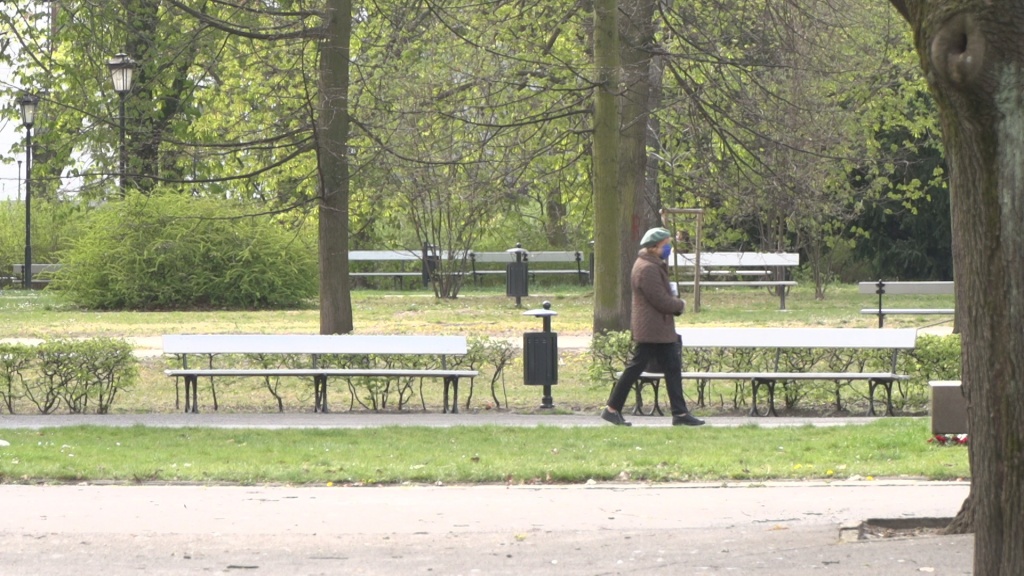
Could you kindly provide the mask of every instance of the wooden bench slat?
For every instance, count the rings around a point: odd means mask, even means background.
[[[370,335],[163,335],[163,351],[169,354],[390,354],[465,354],[469,348],[465,336]]]
[[[738,281],[701,281],[700,284],[703,287],[758,287],[781,286],[797,286],[797,281],[780,281],[762,280]],[[693,282],[679,283],[683,287],[693,286]]]
[[[892,282],[883,282],[884,295],[949,295],[954,294],[954,283],[950,281],[927,281],[915,282],[896,281]],[[860,282],[858,285],[858,290],[860,294],[877,294],[878,288],[878,282]]]
[[[685,379],[702,380],[772,380],[782,381],[797,380],[908,380],[910,376],[888,372],[771,372],[760,371],[756,372],[681,372],[681,377]],[[664,373],[648,372],[641,373],[641,378],[658,379],[664,379]],[[620,376],[622,372],[618,372],[615,377]]]
[[[710,347],[799,348],[870,348],[911,349],[916,346],[917,330],[912,328],[896,329],[843,328],[730,328],[726,327],[700,328],[677,327],[677,333],[682,337],[682,346],[690,348]]]
[[[902,314],[911,315],[921,315],[936,314],[951,315],[955,314],[955,309],[951,308],[905,308],[901,309],[893,308],[867,308],[859,310],[861,314],[869,314],[876,315],[880,313],[884,315],[898,315]]]
[[[419,369],[344,369],[338,368],[308,369],[273,368],[263,369],[168,369],[164,371],[167,376],[184,376],[188,375],[203,376],[294,376],[299,377],[322,376],[387,377],[391,376],[402,377],[429,377],[444,376],[475,377],[479,375],[479,371],[471,370]]]
[[[703,252],[700,256],[700,267],[791,267],[799,265],[799,253],[741,252]],[[678,253],[670,253],[669,266],[693,267],[696,261],[696,253]]]
[[[404,250],[353,250],[348,253],[349,261],[418,261],[422,259],[422,253],[418,251]]]

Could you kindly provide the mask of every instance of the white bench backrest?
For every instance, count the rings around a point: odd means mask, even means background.
[[[516,262],[515,253],[505,252],[474,252],[470,251],[470,259],[478,263],[499,263]]]
[[[948,295],[954,294],[954,283],[950,281],[923,281],[921,282],[883,282],[884,294]],[[860,294],[876,294],[878,289],[878,282],[860,282],[858,286]]]
[[[168,354],[399,354],[467,354],[467,340],[465,336],[374,335],[248,335],[163,335],[163,353]]]
[[[583,257],[582,253],[571,251],[537,251],[528,253],[528,261],[536,263],[556,263],[577,262],[577,255],[579,255],[579,261],[583,262]]]
[[[917,333],[916,329],[821,328],[676,328],[682,339],[682,345],[687,348],[719,348],[723,347],[740,348],[747,347],[770,348],[866,348],[889,349],[911,349],[915,347]]]
[[[349,261],[417,261],[422,259],[422,252],[407,250],[355,250],[349,252]]]
[[[565,252],[559,251],[539,251],[535,252],[525,252],[527,262],[546,263],[554,263],[577,262],[577,254],[579,254],[580,262],[586,261],[582,252],[569,251]],[[516,260],[515,253],[509,252],[472,252],[473,260],[478,263],[515,262]]]
[[[708,252],[700,254],[700,267],[774,267],[781,266],[786,267],[799,265],[799,253],[762,253],[740,252]],[[678,254],[672,253],[669,258],[669,266],[693,267],[696,260],[696,255],[692,253]]]
[[[59,271],[62,265],[58,264],[32,264],[32,274],[34,275],[44,273],[55,273]],[[17,264],[12,264],[12,269],[15,274],[23,274],[25,266],[22,262]]]

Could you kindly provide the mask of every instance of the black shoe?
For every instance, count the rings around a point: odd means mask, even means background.
[[[620,412],[613,412],[607,408],[604,408],[600,416],[602,419],[618,426],[631,426],[632,424],[624,419]]]
[[[706,423],[702,420],[698,419],[689,413],[686,413],[680,416],[672,416],[672,426],[700,426]]]

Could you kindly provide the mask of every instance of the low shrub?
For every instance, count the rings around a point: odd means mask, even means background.
[[[318,272],[315,250],[268,216],[250,216],[240,203],[168,194],[150,197],[134,195],[122,201],[111,202],[92,212],[83,227],[83,234],[61,258],[63,269],[51,287],[62,290],[79,306],[103,309],[176,309],[191,308],[274,309],[298,306],[317,294]]]
[[[13,414],[20,403],[33,405],[40,413],[47,414],[63,409],[71,413],[85,413],[91,410],[98,414],[108,413],[119,393],[134,386],[138,379],[138,362],[129,343],[121,340],[100,338],[88,340],[60,340],[48,341],[36,346],[17,344],[0,344],[0,398],[8,412]]]

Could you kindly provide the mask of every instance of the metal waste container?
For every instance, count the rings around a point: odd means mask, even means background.
[[[422,280],[424,289],[429,286],[432,278],[437,273],[440,263],[440,255],[437,247],[424,242],[422,252]]]
[[[524,385],[543,385],[543,395],[541,408],[554,408],[550,386],[557,384],[558,378],[558,366],[557,333],[551,332],[551,317],[558,313],[550,310],[551,306],[550,302],[544,301],[542,309],[533,309],[522,313],[526,315],[530,315],[542,318],[543,322],[543,332],[528,332],[523,334],[524,368]]]
[[[529,295],[528,292],[528,254],[526,250],[521,248],[521,244],[517,243],[516,247],[506,251],[516,259],[506,265],[506,296],[516,298],[516,307],[521,306],[521,298]]]

